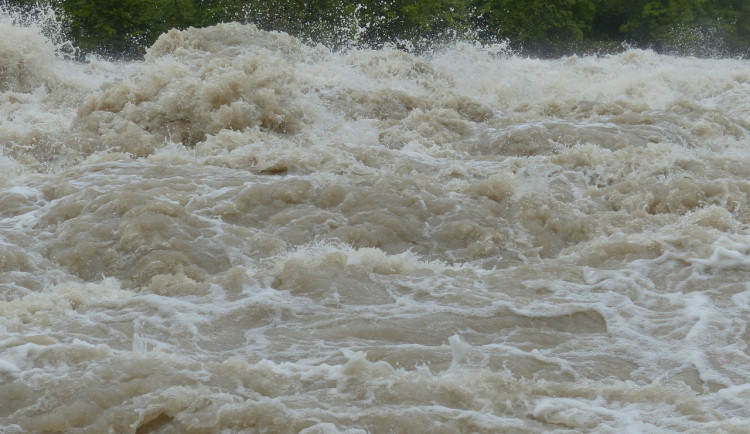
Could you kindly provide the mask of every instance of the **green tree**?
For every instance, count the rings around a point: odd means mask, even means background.
[[[252,2],[240,0],[192,0],[192,6],[194,19],[190,26],[197,27],[203,27],[213,25],[222,22],[243,21],[245,16],[245,7]]]
[[[512,0],[481,0],[476,3],[477,23],[485,36],[508,40],[537,51],[555,51],[559,47],[578,41],[591,34],[593,20],[596,12],[595,0],[530,0],[526,1]]]
[[[96,52],[118,56],[138,56],[164,32],[172,28],[201,27],[229,21],[253,22],[263,29],[284,31],[306,40],[323,43],[333,48],[354,45],[378,47],[389,42],[402,47],[424,48],[455,38],[477,37],[481,41],[509,40],[516,47],[523,47],[528,52],[546,55],[559,55],[587,47],[618,46],[621,40],[640,46],[670,49],[681,46],[694,48],[681,51],[691,54],[750,54],[750,0],[358,0],[311,0],[0,0],[0,5],[26,11],[31,16],[40,11],[37,5],[51,6],[60,12],[70,37],[83,52]],[[721,50],[705,50],[712,46]]]
[[[357,20],[362,30],[362,37],[367,44],[374,46],[378,46],[388,42],[396,43],[406,41],[418,45],[423,45],[427,42],[440,42],[457,36],[461,37],[466,36],[470,28],[469,13],[469,3],[464,0],[392,0],[388,1],[366,1],[358,3],[356,11]]]
[[[711,22],[709,24],[714,25],[721,29],[722,35],[730,52],[747,56],[750,55],[750,3],[746,0],[717,0],[709,3],[706,7],[708,11]]]
[[[144,47],[150,44],[162,33],[172,28],[186,27],[195,20],[192,0],[67,0],[62,3],[70,24],[71,35],[83,51],[95,51],[112,55],[127,55],[134,56],[142,54]]]
[[[740,53],[747,49],[750,33],[750,4],[744,0],[637,0],[628,5],[626,16],[620,30],[624,37],[640,45],[653,47],[681,54],[702,55],[723,55],[731,53]]]
[[[622,27],[623,33],[634,35],[640,39],[663,38],[669,33],[671,28],[677,25],[687,25],[693,23],[702,11],[702,4],[707,0],[636,0],[631,3],[627,20]]]

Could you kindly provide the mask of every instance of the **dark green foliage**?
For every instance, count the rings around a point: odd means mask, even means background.
[[[539,52],[555,51],[559,47],[564,47],[591,35],[596,9],[595,3],[591,0],[492,0],[476,2],[479,22],[485,36],[501,39],[506,39],[519,46]]]
[[[300,0],[267,0],[269,1],[242,2],[244,6],[240,17],[236,21],[256,23],[261,28],[286,32],[306,40],[325,43],[334,46],[342,44],[350,35],[346,33],[344,22],[353,9],[353,5],[329,0],[304,1]]]
[[[410,44],[419,47],[426,41],[442,41],[453,38],[466,36],[470,28],[470,6],[467,1],[455,0],[419,0],[413,1],[394,0],[390,1],[370,1],[360,2],[356,12],[357,20],[363,30],[361,37],[369,46],[380,46],[386,43],[394,43],[401,46]]]
[[[595,9],[594,4],[587,0],[530,0],[523,2],[511,0],[493,0],[479,3],[479,12],[486,16],[486,21],[488,28],[493,30],[502,38],[518,38],[523,41],[536,42],[555,40],[579,40],[589,32]]]
[[[99,51],[108,54],[135,53],[152,42],[162,33],[172,28],[183,28],[195,22],[195,9],[192,0],[69,0],[61,3],[66,15],[70,21],[71,36],[82,49]]]
[[[335,48],[351,46],[379,47],[387,44],[418,50],[453,39],[474,39],[486,42],[505,40],[528,53],[550,56],[596,48],[617,46],[622,43],[685,54],[708,55],[747,55],[750,44],[750,0],[362,0],[358,1],[300,0],[0,0],[0,5],[32,10],[39,3],[50,5],[61,11],[70,37],[83,52],[96,52],[119,56],[138,56],[162,33],[172,28],[200,27],[228,21],[253,22],[263,29],[284,31],[311,42],[320,42]]]

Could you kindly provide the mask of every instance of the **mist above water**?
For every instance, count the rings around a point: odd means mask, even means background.
[[[232,24],[165,33],[140,62],[72,61],[39,28],[3,17],[0,26],[0,422],[8,432],[483,432],[742,431],[748,422],[749,215],[750,169],[747,147],[750,64],[745,60],[674,57],[639,49],[608,56],[540,60],[518,56],[500,47],[457,43],[422,57],[394,49],[334,51],[249,25]]]

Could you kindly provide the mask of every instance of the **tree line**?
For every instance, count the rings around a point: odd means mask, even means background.
[[[443,42],[459,39],[488,43],[506,41],[515,49],[530,55],[551,56],[616,50],[624,44],[680,54],[715,56],[745,56],[750,54],[750,1],[746,0],[361,0],[312,0],[54,0],[4,0],[2,5],[31,10],[40,7],[52,7],[58,11],[70,38],[84,53],[92,52],[119,57],[137,57],[162,33],[172,28],[202,27],[229,21],[252,22],[264,29],[284,31],[308,41],[338,48],[355,45],[376,48],[388,44],[407,49],[422,50]]]

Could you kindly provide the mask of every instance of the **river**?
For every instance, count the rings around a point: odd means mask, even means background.
[[[750,145],[750,61],[680,57],[633,49],[610,55],[534,59],[497,47],[459,42],[420,56],[393,49],[335,51],[302,43],[291,36],[235,23],[163,34],[141,61],[70,60],[64,47],[34,24],[20,25],[7,15],[0,19],[0,420],[4,432],[220,433],[261,432],[346,433],[745,432],[750,421]]]

